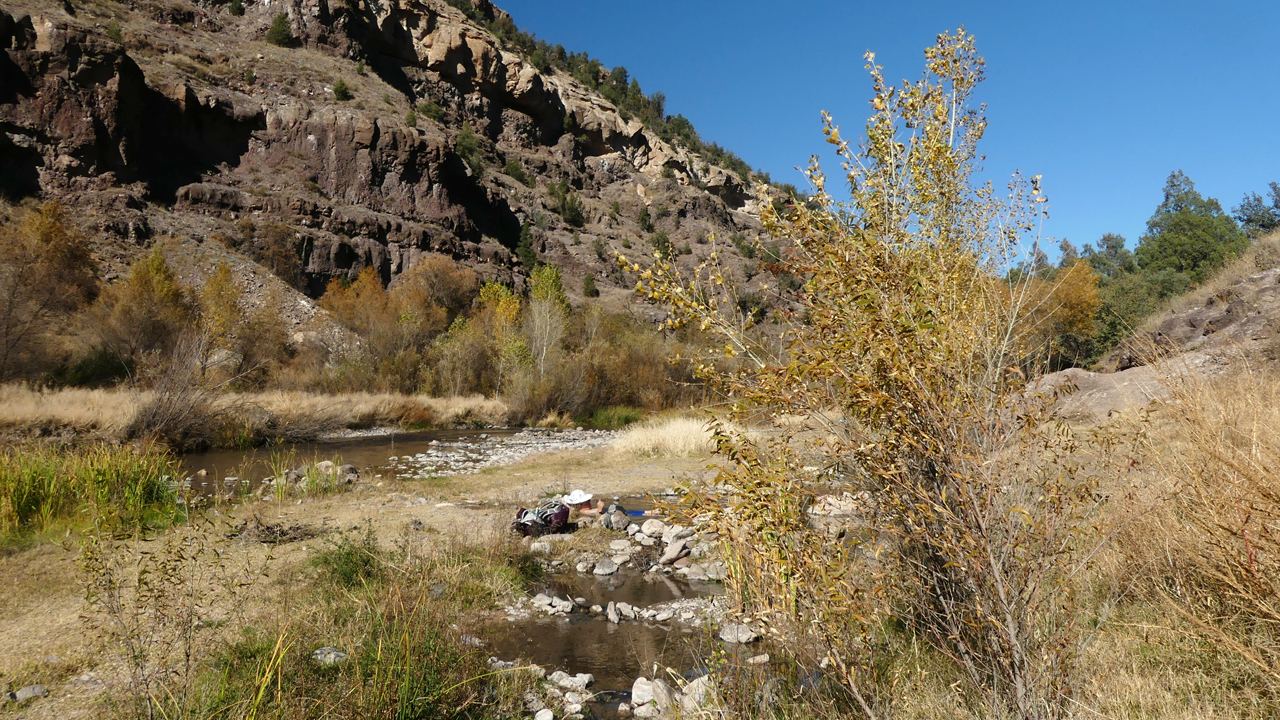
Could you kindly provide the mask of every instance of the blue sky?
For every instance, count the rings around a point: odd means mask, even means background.
[[[830,110],[849,137],[864,124],[870,92],[861,55],[870,48],[889,79],[917,78],[923,68],[923,50],[939,32],[965,25],[987,61],[987,79],[977,96],[988,105],[990,125],[982,149],[989,175],[1001,179],[1016,169],[1042,175],[1052,208],[1046,234],[1082,244],[1114,231],[1137,243],[1170,171],[1184,169],[1202,193],[1218,198],[1229,211],[1247,191],[1265,194],[1267,183],[1280,180],[1280,2],[1146,2],[1082,0],[1038,3],[939,1],[892,2],[669,0],[634,2],[571,0],[497,0],[524,30],[574,51],[586,51],[609,67],[623,64],[648,92],[663,91],[668,113],[686,115],[706,140],[719,142],[777,180],[805,186],[798,170],[814,151],[826,155],[818,112]]]

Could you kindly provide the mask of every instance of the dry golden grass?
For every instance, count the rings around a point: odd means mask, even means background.
[[[82,431],[99,430],[114,434],[122,430],[132,419],[136,411],[146,398],[144,393],[131,390],[102,390],[74,389],[51,391],[34,390],[24,385],[0,385],[0,427],[64,427]]]
[[[649,421],[632,427],[620,436],[614,446],[615,453],[636,458],[688,458],[709,455],[714,449],[711,432],[706,420],[701,418],[673,417]]]
[[[386,425],[448,425],[474,422],[490,425],[504,424],[508,414],[507,405],[500,400],[479,396],[438,398],[416,395],[354,393],[335,395],[282,391],[224,395],[218,401],[226,407],[245,408],[266,412],[280,426],[308,428],[320,432],[351,428],[365,428]],[[13,429],[36,428],[65,428],[83,432],[96,431],[118,436],[127,428],[138,409],[150,399],[150,393],[126,389],[104,390],[69,389],[59,390],[36,390],[24,385],[0,385],[0,427]]]
[[[339,427],[368,427],[378,425],[429,424],[449,424],[474,421],[486,424],[504,424],[508,411],[506,404],[500,400],[477,395],[464,397],[436,398],[418,395],[351,393],[328,395],[291,391],[242,394],[240,399],[261,408],[284,421],[324,421]]]

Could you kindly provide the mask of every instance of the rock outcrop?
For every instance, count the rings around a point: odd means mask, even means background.
[[[559,265],[570,282],[591,273],[608,300],[625,301],[630,283],[612,268],[612,255],[660,229],[684,252],[680,262],[696,263],[710,252],[707,235],[756,234],[758,202],[743,178],[663,139],[563,72],[542,71],[458,9],[437,0],[380,2],[308,0],[247,4],[244,17],[232,16],[225,5],[166,0],[139,0],[117,19],[94,6],[72,8],[31,0],[0,2],[0,191],[8,197],[56,197],[77,208],[111,277],[159,237],[229,237],[245,230],[244,222],[283,226],[304,267],[304,290],[316,297],[333,277],[352,277],[371,266],[388,282],[429,252],[449,255],[489,277],[518,282],[526,270],[513,251],[528,226],[539,260]],[[262,40],[273,15],[286,12],[302,47],[280,48]],[[583,218],[561,218],[548,186],[563,182],[581,202]],[[506,15],[485,0],[476,0],[477,15],[495,21]],[[351,86],[355,98],[343,102],[332,91],[338,79]],[[749,263],[741,264],[744,284],[754,275]]]

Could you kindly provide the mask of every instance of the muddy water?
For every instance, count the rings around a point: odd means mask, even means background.
[[[619,700],[626,700],[636,676],[654,676],[654,668],[669,668],[690,676],[696,673],[716,645],[705,630],[674,623],[653,623],[625,620],[615,625],[599,616],[576,610],[565,617],[538,615],[525,619],[509,620],[491,629],[487,637],[494,655],[504,660],[518,660],[572,673],[591,673],[596,679],[590,689],[597,694],[596,710],[608,715]],[[720,594],[723,590],[718,584],[690,583],[678,578],[642,574],[637,571],[623,571],[605,578],[573,574],[554,575],[538,591],[564,598],[586,598],[588,605],[606,605],[611,601],[646,607],[675,600]]]
[[[514,435],[518,431],[510,429],[490,429],[486,430],[444,430],[336,439],[305,443],[287,444],[248,450],[221,450],[186,454],[181,459],[186,476],[194,476],[202,470],[206,471],[205,487],[221,486],[228,477],[236,478],[245,483],[255,484],[271,476],[273,462],[292,468],[322,460],[353,464],[364,477],[369,470],[390,480],[400,475],[415,475],[419,469],[411,465],[390,463],[391,458],[448,449],[456,451],[461,461],[475,461],[485,456],[485,449],[492,444],[489,439]],[[193,481],[193,491],[201,488],[200,481]]]

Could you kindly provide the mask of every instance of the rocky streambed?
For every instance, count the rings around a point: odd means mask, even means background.
[[[322,441],[243,450],[225,450],[186,454],[182,459],[185,486],[193,492],[204,495],[256,491],[263,485],[276,482],[291,468],[299,477],[306,473],[298,471],[325,461],[353,468],[363,481],[416,480],[477,473],[487,468],[512,464],[541,453],[563,452],[607,447],[616,440],[617,432],[593,430],[557,430],[496,428],[480,430],[444,430],[338,438]]]
[[[542,694],[525,698],[534,718],[639,717],[672,717],[716,710],[720,705],[716,678],[706,672],[712,654],[729,652],[746,664],[767,664],[768,655],[755,650],[756,631],[729,618],[720,581],[726,568],[717,555],[717,536],[655,519],[613,527],[612,518],[603,520],[609,538],[590,548],[572,535],[551,535],[529,541],[529,549],[542,557],[550,577],[537,592],[504,607],[505,619],[489,633],[494,667],[540,667],[554,670],[542,681]]]

